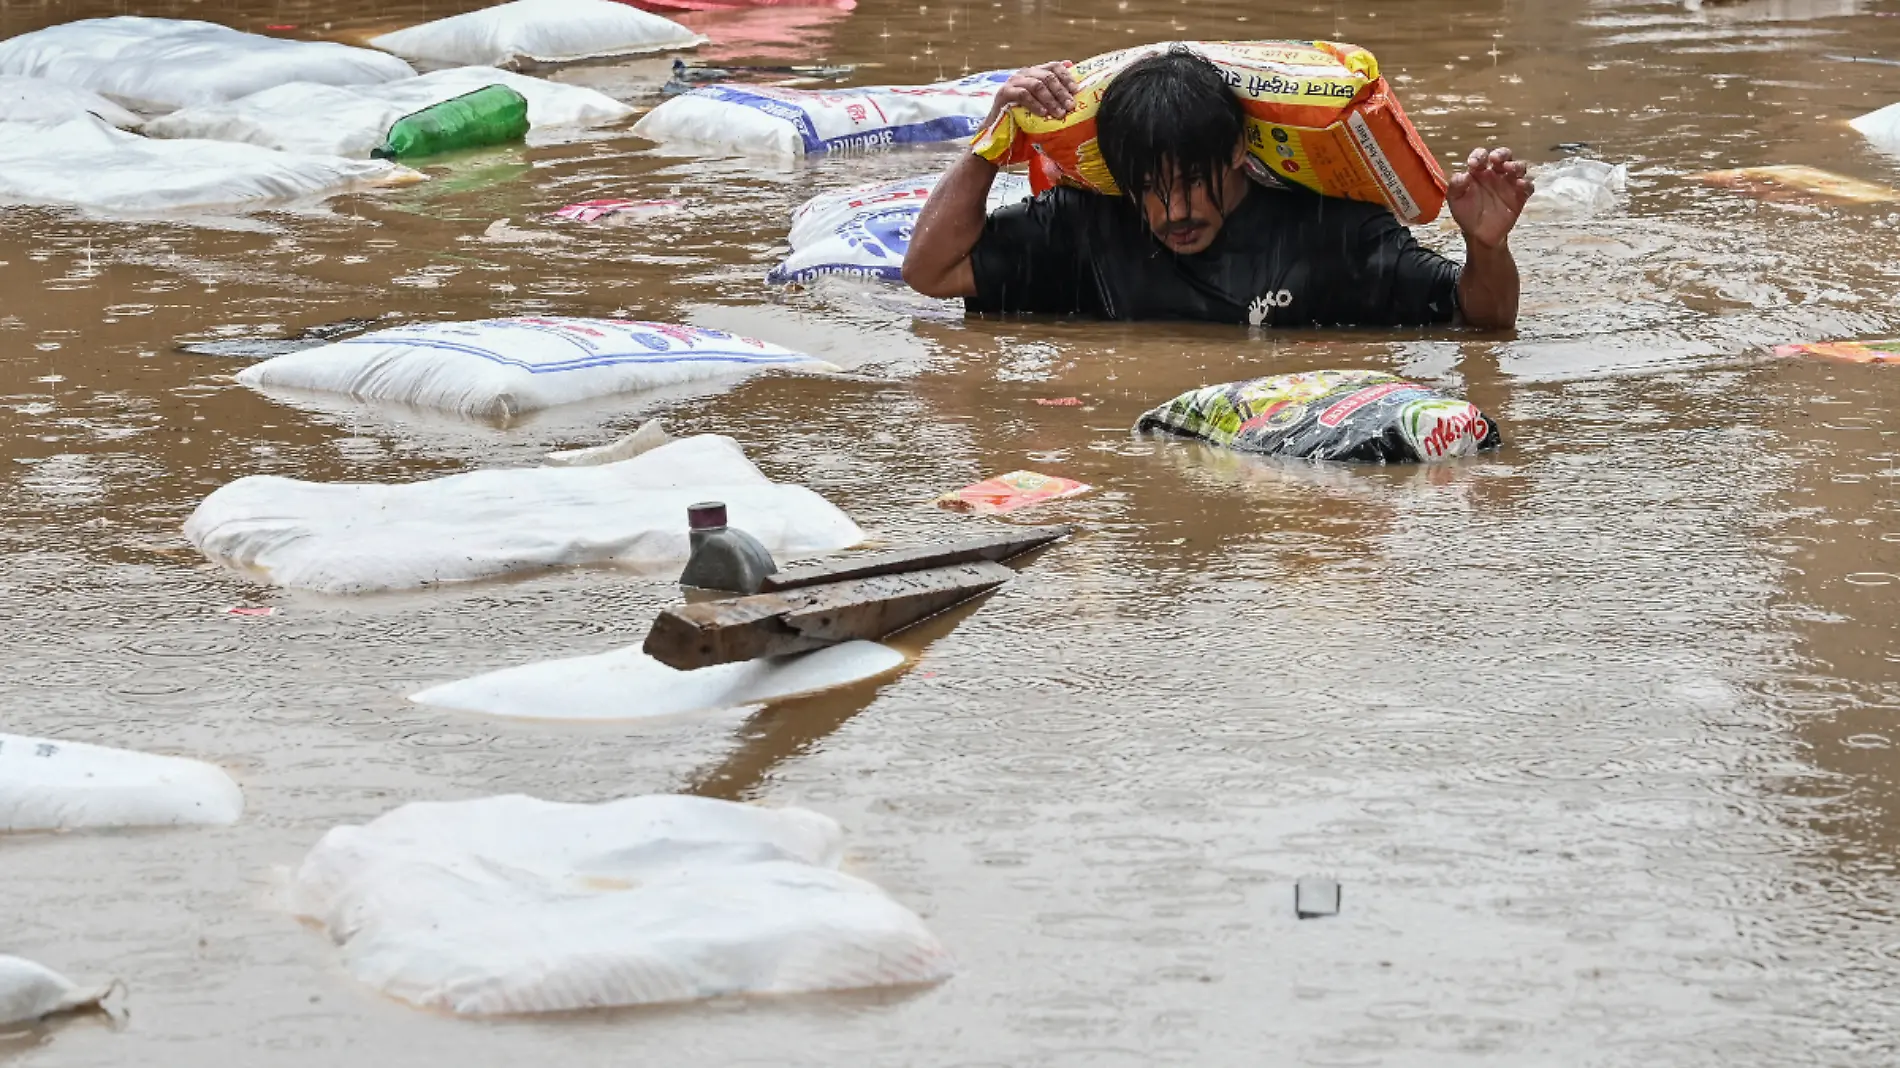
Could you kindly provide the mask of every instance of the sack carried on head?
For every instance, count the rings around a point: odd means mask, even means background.
[[[1404,223],[1419,224],[1436,218],[1445,201],[1447,179],[1378,70],[1376,57],[1364,49],[1336,42],[1256,41],[1248,42],[1184,42],[1183,46],[1209,59],[1222,72],[1246,113],[1246,140],[1249,153],[1279,180],[1329,196],[1386,204]],[[974,138],[975,152],[998,165],[1047,161],[1067,183],[1107,194],[1119,193],[1096,144],[1096,113],[1115,75],[1139,60],[1167,51],[1173,44],[1159,43],[1108,53],[1076,64],[1072,72],[1079,84],[1074,112],[1061,119],[1042,119],[1021,106],[1008,109]],[[1051,185],[1041,166],[1030,168],[1039,192]]]

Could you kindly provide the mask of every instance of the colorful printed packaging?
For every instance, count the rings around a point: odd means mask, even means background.
[[[1002,514],[1028,507],[1077,496],[1089,492],[1093,487],[1073,480],[1026,471],[1016,471],[983,481],[946,494],[936,499],[938,505],[952,510],[987,515]]]
[[[1497,423],[1472,404],[1381,372],[1330,370],[1272,376],[1193,390],[1142,415],[1135,430],[1161,430],[1248,452],[1307,459],[1367,462],[1435,462],[1499,447],[1502,438]]]
[[[602,199],[575,203],[548,213],[553,217],[589,224],[605,221],[620,225],[682,210],[684,203],[677,200],[646,200]]]
[[[1183,42],[1220,67],[1247,114],[1246,135],[1251,154],[1279,180],[1326,195],[1384,204],[1407,224],[1430,222],[1445,203],[1447,179],[1382,76],[1373,53],[1350,45],[1324,41]],[[1080,85],[1075,112],[1062,119],[1041,119],[1022,107],[1011,108],[975,137],[975,152],[1000,165],[1048,159],[1068,183],[1110,195],[1119,192],[1097,148],[1095,118],[1103,97],[1116,74],[1138,60],[1166,51],[1172,44],[1158,43],[1105,54],[1077,64],[1072,71]],[[1038,193],[1048,186],[1048,177],[1032,167]]]
[[[1781,357],[1812,357],[1859,363],[1900,363],[1900,339],[1856,342],[1800,343],[1777,346],[1772,349],[1773,355]]]

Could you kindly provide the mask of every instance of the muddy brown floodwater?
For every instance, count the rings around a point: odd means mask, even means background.
[[[1900,170],[1842,124],[1900,95],[1900,54],[1897,0],[1751,0],[1694,9],[1655,0],[1378,0],[1353,3],[862,0],[854,14],[805,14],[789,48],[755,15],[709,21],[717,57],[858,63],[861,82],[921,81],[1159,39],[1326,35],[1374,48],[1433,147],[1447,158],[1496,139],[1541,162],[1575,141],[1634,170],[1628,210],[1586,222],[1526,222],[1515,239],[1526,281],[1523,327],[1513,339],[1442,333],[1274,333],[1198,325],[963,320],[955,307],[846,284],[778,294],[762,284],[794,206],[819,190],[941,168],[951,148],[821,160],[792,170],[663,155],[621,130],[491,155],[422,186],[214,228],[8,208],[0,217],[0,708],[8,730],[195,755],[229,767],[248,793],[247,817],[226,830],[15,837],[0,843],[0,946],[82,977],[123,977],[129,1017],[80,1019],[0,1041],[0,1058],[39,1068],[117,1065],[1162,1065],[1860,1066],[1900,1062],[1900,723],[1899,368],[1767,360],[1763,342],[1900,333],[1899,207],[1763,203],[1697,181],[1710,168],[1802,162],[1890,185]],[[515,722],[419,709],[407,693],[495,667],[635,643],[673,587],[605,569],[355,601],[276,594],[204,565],[178,527],[209,490],[248,473],[391,481],[601,442],[657,413],[677,431],[731,433],[777,478],[810,484],[892,542],[971,529],[924,503],[943,489],[1023,466],[1088,480],[1096,494],[1032,516],[1086,528],[991,602],[912,639],[920,661],[884,682],[732,718],[648,728]],[[327,941],[276,906],[277,876],[333,825],[364,821],[402,802],[520,791],[576,802],[679,790],[818,808],[846,825],[852,867],[919,911],[961,960],[957,977],[933,989],[492,1021],[457,1021],[387,1001],[346,977]],[[231,383],[237,362],[178,353],[177,338],[275,333],[353,316],[475,317],[527,312],[666,318],[760,335],[848,366],[857,378],[761,377],[719,394],[465,432],[288,409]],[[1424,471],[1274,464],[1128,434],[1137,412],[1193,385],[1332,365],[1392,370],[1463,392],[1505,422],[1501,453]],[[6,2],[0,32],[131,10],[346,39],[476,4]],[[483,241],[487,226],[593,197],[684,197],[689,213],[531,247]],[[652,62],[560,72],[648,106],[664,71]],[[1344,882],[1339,919],[1296,922],[1291,881],[1321,871]],[[234,620],[221,607],[263,600],[278,616]]]

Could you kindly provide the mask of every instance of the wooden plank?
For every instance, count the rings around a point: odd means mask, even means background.
[[[976,562],[677,606],[659,614],[642,648],[660,662],[681,670],[803,652],[854,639],[879,640],[1007,583],[1016,572],[995,562]]]
[[[766,578],[761,592],[774,592],[817,585],[982,561],[1000,562],[1045,546],[1073,534],[1074,527],[1059,525],[1015,530],[1004,534],[966,540],[939,546],[897,550],[835,559],[781,571]]]

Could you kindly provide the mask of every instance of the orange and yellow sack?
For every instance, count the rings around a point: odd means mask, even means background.
[[[1280,178],[1326,195],[1384,204],[1408,225],[1432,221],[1443,207],[1447,186],[1444,174],[1403,111],[1369,51],[1333,41],[1184,42],[1220,67],[1246,112],[1246,137],[1251,154]],[[1102,97],[1116,74],[1134,62],[1172,47],[1162,43],[1116,51],[1076,64],[1072,72],[1080,85],[1075,111],[1063,119],[1043,119],[1020,107],[1008,109],[974,139],[975,152],[998,165],[1038,162],[1029,172],[1038,192],[1052,184],[1043,169],[1052,163],[1065,182],[1108,194],[1119,193],[1097,148],[1095,122]]]

